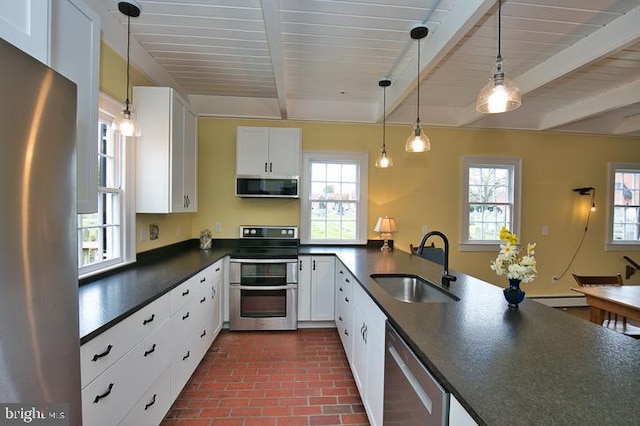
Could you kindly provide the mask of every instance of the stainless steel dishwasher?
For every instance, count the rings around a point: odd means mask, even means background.
[[[448,425],[449,395],[431,375],[391,325],[387,321],[385,337],[386,345],[384,379],[384,412],[383,417],[385,426],[394,425],[408,426],[413,425]]]

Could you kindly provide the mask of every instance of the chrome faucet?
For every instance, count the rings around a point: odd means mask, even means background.
[[[423,236],[422,240],[415,254],[422,255],[426,242],[430,237],[435,236],[439,236],[443,240],[444,244],[444,260],[442,276],[442,285],[448,285],[452,281],[454,281],[458,278],[449,273],[449,243],[448,239],[442,232],[438,231],[432,231],[427,233]]]

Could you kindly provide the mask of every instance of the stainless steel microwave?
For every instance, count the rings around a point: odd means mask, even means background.
[[[278,177],[236,176],[236,195],[240,197],[270,197],[295,198],[299,198],[299,180],[298,176]]]

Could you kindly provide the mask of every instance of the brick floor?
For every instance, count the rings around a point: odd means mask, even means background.
[[[186,425],[245,426],[347,425],[365,425],[369,424],[336,329],[304,329],[293,332],[289,331],[232,332],[223,330],[213,344],[163,421],[162,426]]]

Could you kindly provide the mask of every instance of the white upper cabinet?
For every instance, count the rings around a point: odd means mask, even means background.
[[[50,0],[20,0],[18,1],[4,1],[0,2],[0,37],[49,66],[49,26]]]
[[[133,89],[134,104],[141,133],[136,142],[136,209],[138,213],[164,213],[197,212],[197,118],[188,105],[173,89],[166,87],[137,87]]]
[[[89,213],[97,211],[98,128],[99,63],[100,49],[100,17],[81,0],[57,0],[52,3],[51,14],[51,67],[69,79],[75,82],[77,86],[77,200],[78,213]],[[13,4],[22,2],[10,2]]]
[[[301,132],[299,128],[237,127],[236,154],[236,175],[243,176],[289,177],[300,175],[300,156]]]

